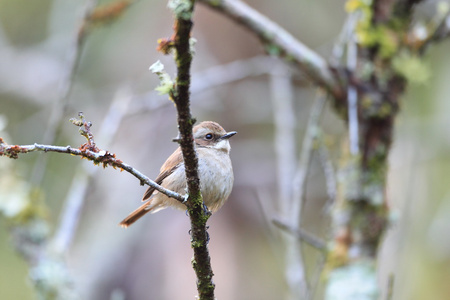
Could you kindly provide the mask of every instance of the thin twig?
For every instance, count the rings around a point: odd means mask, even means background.
[[[319,147],[318,151],[319,157],[324,174],[327,188],[328,200],[324,208],[324,212],[329,212],[331,207],[335,202],[337,194],[337,181],[334,167],[332,163],[328,149],[324,144],[321,138],[319,141]]]
[[[290,215],[294,190],[292,183],[292,179],[295,175],[296,157],[295,111],[294,110],[294,89],[290,72],[285,65],[278,64],[274,67],[270,77],[274,123],[275,127],[274,142],[277,164],[278,192],[278,200],[281,212],[285,215]],[[306,268],[304,263],[302,250],[297,238],[290,235],[283,235],[283,241],[286,245],[285,266],[285,275],[289,288],[291,296],[295,298],[304,298],[309,292],[306,277]]]
[[[235,0],[198,0],[203,3],[216,10],[226,15],[256,34],[271,51],[282,55],[297,63],[301,70],[315,83],[322,87],[338,99],[342,98],[343,92],[328,64],[322,57],[295,38],[283,28],[241,1]]]
[[[316,99],[310,114],[306,132],[303,141],[301,153],[298,164],[297,171],[287,178],[289,185],[290,195],[288,199],[288,204],[284,212],[288,218],[292,227],[300,230],[301,224],[301,215],[306,187],[306,181],[313,150],[313,143],[318,133],[318,124],[326,100],[325,96],[320,94]],[[298,240],[289,235],[285,239],[286,245],[286,273],[287,279],[292,295],[297,298],[308,298],[310,293],[306,277],[306,272],[301,247]],[[297,159],[293,158],[291,163],[293,164]]]
[[[274,225],[271,214],[275,210],[274,206],[274,202],[270,195],[270,190],[265,187],[259,187],[255,189],[255,196],[265,224],[267,225],[268,231],[264,231],[267,235],[270,247],[275,257],[280,265],[284,265],[286,259],[279,255],[280,249],[281,244],[279,239],[273,237],[279,237],[279,230],[275,230]]]
[[[101,164],[105,167],[110,165],[114,168],[118,168],[122,171],[126,171],[140,180],[141,184],[146,184],[154,188],[164,194],[179,201],[183,201],[185,200],[184,196],[164,188],[153,181],[136,169],[116,158],[115,155],[107,151],[101,150],[98,153],[87,149],[79,149],[68,146],[65,147],[59,146],[38,144],[36,143],[32,145],[5,145],[0,138],[0,156],[5,156],[13,158],[17,158],[19,154],[42,151],[45,152],[53,152],[69,154],[93,161],[96,165]]]
[[[300,228],[292,226],[281,220],[276,218],[272,220],[273,224],[280,228],[281,229],[285,230],[300,240],[305,242],[311,246],[319,250],[324,251],[325,251],[327,247],[325,242],[319,238],[311,234]]]
[[[304,138],[302,144],[302,148],[296,174],[295,174],[293,182],[293,189],[294,189],[290,220],[293,226],[300,227],[301,209],[304,202],[306,187],[307,176],[312,155],[314,149],[313,145],[314,141],[318,136],[319,130],[319,123],[326,100],[326,96],[319,92],[319,93],[311,110]]]

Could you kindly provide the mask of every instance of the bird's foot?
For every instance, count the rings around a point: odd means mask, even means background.
[[[203,210],[204,214],[208,217],[212,215],[212,213],[208,208],[204,202],[203,203]]]

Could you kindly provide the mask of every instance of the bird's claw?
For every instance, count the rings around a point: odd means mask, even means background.
[[[205,215],[209,217],[210,215],[211,217],[212,213],[205,204],[204,202],[203,205],[203,211]]]

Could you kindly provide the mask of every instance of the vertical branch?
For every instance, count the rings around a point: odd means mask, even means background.
[[[278,197],[280,204],[280,209],[283,213],[289,211],[292,195],[292,186],[291,181],[295,173],[296,157],[296,134],[295,136],[296,123],[294,107],[294,90],[290,73],[287,67],[278,62],[270,74],[270,85],[274,122],[275,126],[274,143],[277,162],[278,193]]]
[[[376,271],[378,249],[389,222],[389,209],[386,196],[386,183],[388,160],[395,120],[398,110],[400,95],[404,92],[406,79],[395,68],[394,60],[399,52],[408,51],[402,40],[412,18],[412,7],[417,1],[400,1],[380,0],[373,2],[372,6],[365,4],[359,7],[349,7],[352,15],[359,15],[356,25],[358,38],[357,45],[350,34],[348,38],[347,65],[350,72],[350,84],[359,90],[352,91],[352,86],[348,87],[348,120],[350,144],[348,157],[344,153],[340,170],[339,204],[333,212],[333,246],[329,254],[326,268],[330,270],[324,299],[378,299],[380,294]],[[364,73],[364,67],[369,64],[375,67],[368,73]],[[356,104],[358,95],[362,102],[358,108]],[[364,40],[364,36],[372,36],[373,40]],[[376,32],[386,32],[377,38]],[[393,39],[384,39],[389,34]],[[357,133],[358,141],[355,140]]]
[[[359,132],[358,109],[358,97],[356,87],[350,83],[347,90],[348,112],[348,126],[349,130],[350,152],[353,156],[359,155]],[[348,27],[350,31],[347,46],[347,69],[352,75],[356,69],[357,61],[357,51],[356,38],[353,32],[356,19],[350,16],[353,24]]]
[[[194,7],[194,0],[186,1],[170,1],[169,5],[173,10],[176,17],[175,24],[174,45],[176,52],[177,76],[175,85],[175,89],[171,95],[175,103],[178,115],[178,124],[180,136],[180,146],[185,164],[185,168],[188,191],[188,199],[186,203],[188,210],[191,223],[191,245],[194,251],[194,257],[192,262],[197,278],[197,287],[199,299],[205,299],[213,300],[215,286],[212,280],[213,274],[211,266],[209,253],[207,245],[208,241],[208,235],[206,231],[206,223],[209,217],[203,209],[203,202],[200,190],[200,182],[198,174],[198,162],[197,155],[194,148],[194,143],[192,130],[195,119],[191,117],[189,92],[190,82],[190,69],[192,58],[192,53],[190,47],[190,36],[193,23],[191,19]]]
[[[295,130],[296,124],[294,106],[294,90],[290,73],[287,67],[278,63],[274,68],[270,75],[270,81],[272,105],[274,114],[274,123],[275,127],[274,142],[277,164],[278,192],[278,199],[281,213],[288,218],[293,228],[297,229],[297,223],[291,217],[291,213],[295,204],[292,180],[295,174],[296,159],[296,137]],[[283,237],[283,241],[286,246],[286,251],[284,259],[285,277],[289,287],[291,297],[298,300],[307,294],[307,285],[305,273],[305,268],[300,245],[298,237],[288,232]]]
[[[304,138],[302,144],[302,148],[296,174],[295,174],[293,182],[293,191],[294,189],[293,198],[293,204],[291,208],[291,218],[294,223],[292,225],[299,227],[300,226],[301,210],[304,200],[306,187],[306,181],[313,150],[313,144],[319,133],[319,123],[326,100],[326,96],[319,92],[311,110]]]
[[[337,192],[337,182],[336,177],[335,170],[332,163],[329,152],[326,146],[323,141],[324,140],[319,140],[319,147],[318,151],[319,157],[321,163],[325,178],[326,182],[328,201],[325,207],[325,211],[328,211],[331,206],[335,203]]]
[[[301,228],[301,221],[302,209],[304,204],[307,179],[307,175],[309,171],[311,161],[314,148],[313,144],[319,133],[319,121],[322,114],[323,108],[327,98],[320,92],[319,92],[311,110],[305,134],[302,143],[302,147],[296,173],[294,175],[292,183],[293,194],[292,197],[292,202],[288,216],[289,216],[290,224],[295,228]],[[290,268],[297,268],[298,281],[301,279],[298,275],[302,274],[302,282],[296,282],[298,286],[302,283],[303,292],[299,295],[303,298],[309,298],[311,294],[306,279],[306,271],[304,265],[300,265],[300,260],[304,261],[300,245],[298,241],[293,241],[289,247],[289,255],[293,256],[298,255],[297,262],[294,264],[287,267]]]
[[[296,171],[297,160],[296,155],[295,112],[293,108],[294,94],[291,78],[286,68],[279,65],[271,75],[271,88],[275,127],[275,146],[277,157],[279,196],[280,208],[283,214],[288,219],[289,227],[299,231],[301,224],[301,215],[307,175],[313,149],[313,142],[318,133],[318,123],[326,98],[320,95],[313,106],[303,142],[301,154]],[[297,236],[289,232],[283,237],[286,247],[285,266],[286,278],[292,299],[300,299],[308,297],[309,291],[301,245]]]

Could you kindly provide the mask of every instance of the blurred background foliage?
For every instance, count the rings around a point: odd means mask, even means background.
[[[194,37],[198,40],[193,65],[193,78],[200,87],[192,94],[192,111],[197,120],[216,120],[227,130],[236,130],[239,134],[232,139],[232,157],[235,173],[235,187],[227,205],[209,220],[210,247],[217,298],[222,299],[281,299],[286,293],[278,231],[267,222],[261,208],[265,207],[270,218],[279,216],[274,138],[273,106],[269,96],[274,92],[267,75],[278,62],[262,58],[264,51],[256,38],[226,18],[198,4],[195,15]],[[389,275],[394,274],[394,299],[448,299],[450,275],[450,180],[450,105],[448,100],[450,76],[449,41],[431,47],[423,59],[432,74],[425,84],[411,85],[403,98],[390,159],[388,197],[394,212],[392,225],[387,233],[379,263],[381,286],[387,286]],[[157,96],[153,90],[159,79],[147,70],[154,61],[161,60],[170,74],[175,72],[172,58],[156,52],[156,40],[172,35],[173,18],[164,1],[142,0],[134,3],[120,18],[105,26],[99,25],[92,29],[82,50],[81,57],[54,141],[56,145],[78,145],[85,142],[68,120],[80,111],[94,124],[92,129],[99,147],[104,148],[99,130],[113,103],[121,103],[120,96],[129,100],[119,105],[123,117],[107,149],[148,176],[155,177],[161,165],[176,146],[171,140],[177,134],[175,110],[165,96]],[[99,169],[90,177],[79,226],[69,251],[65,254],[75,289],[83,299],[192,299],[196,294],[194,273],[190,264],[189,223],[183,212],[168,210],[146,217],[127,230],[117,227],[118,222],[137,206],[144,190],[133,176],[110,169]],[[43,141],[53,107],[60,99],[59,85],[67,69],[68,58],[83,15],[84,2],[48,0],[0,0],[0,134],[9,144],[30,144]],[[36,153],[25,155],[15,161],[0,158],[0,203],[18,203],[32,193],[38,193],[45,203],[49,235],[57,233],[62,208],[78,169],[82,166],[93,172],[89,162],[65,155]],[[282,1],[245,1],[284,27],[312,49],[327,57],[345,19],[344,1]],[[0,222],[0,299],[33,299],[28,265],[14,249],[9,220],[2,218]],[[327,198],[324,175],[318,157],[314,154],[308,178],[303,223],[305,229],[319,236],[327,236],[324,208]],[[296,72],[293,77],[297,133],[296,144],[299,150],[316,91]],[[347,135],[341,122],[327,106],[320,123],[332,157],[337,158]],[[207,84],[210,77],[206,71],[236,61],[251,75],[223,85]],[[304,246],[309,275],[318,268],[319,253],[308,246]],[[45,156],[48,161],[40,176],[35,164]],[[425,1],[424,11],[433,11],[437,1]],[[247,67],[248,58],[260,57]],[[106,136],[109,128],[107,123],[103,128]]]

